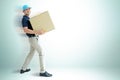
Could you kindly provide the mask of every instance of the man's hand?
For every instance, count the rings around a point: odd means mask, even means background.
[[[35,34],[40,35],[44,34],[45,32],[45,31],[41,29],[42,30],[37,30],[36,29]]]

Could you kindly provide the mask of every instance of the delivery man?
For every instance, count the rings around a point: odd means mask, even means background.
[[[30,46],[30,51],[27,57],[26,58],[21,70],[20,71],[21,74],[27,72],[29,72],[31,70],[27,68],[27,67],[31,60],[35,52],[35,49],[37,51],[39,55],[40,69],[40,74],[38,75],[46,77],[50,77],[53,75],[49,73],[45,70],[43,55],[44,56],[41,50],[41,48],[39,44],[38,43],[38,37],[35,35],[41,35],[45,32],[41,30],[35,30],[37,31],[33,30],[33,29],[31,24],[29,20],[31,18],[29,18],[31,7],[27,6],[29,5],[24,5],[23,7],[23,11],[24,15],[22,19],[22,23],[23,29],[27,36],[29,40]]]

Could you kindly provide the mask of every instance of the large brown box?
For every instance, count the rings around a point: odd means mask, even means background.
[[[54,26],[49,14],[48,11],[46,11],[42,13],[37,15],[30,18],[30,21],[34,30],[41,30],[41,29],[45,31],[46,32],[50,31],[54,29]]]

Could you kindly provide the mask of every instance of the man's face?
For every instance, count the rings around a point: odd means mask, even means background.
[[[27,9],[23,11],[25,15],[28,15],[29,17],[30,11],[31,13],[30,8]]]

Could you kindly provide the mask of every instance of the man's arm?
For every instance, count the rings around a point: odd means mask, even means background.
[[[35,30],[37,31],[33,30],[27,28],[29,27],[24,27],[23,29],[25,33],[34,34],[40,35],[44,33],[44,31],[40,30]]]

